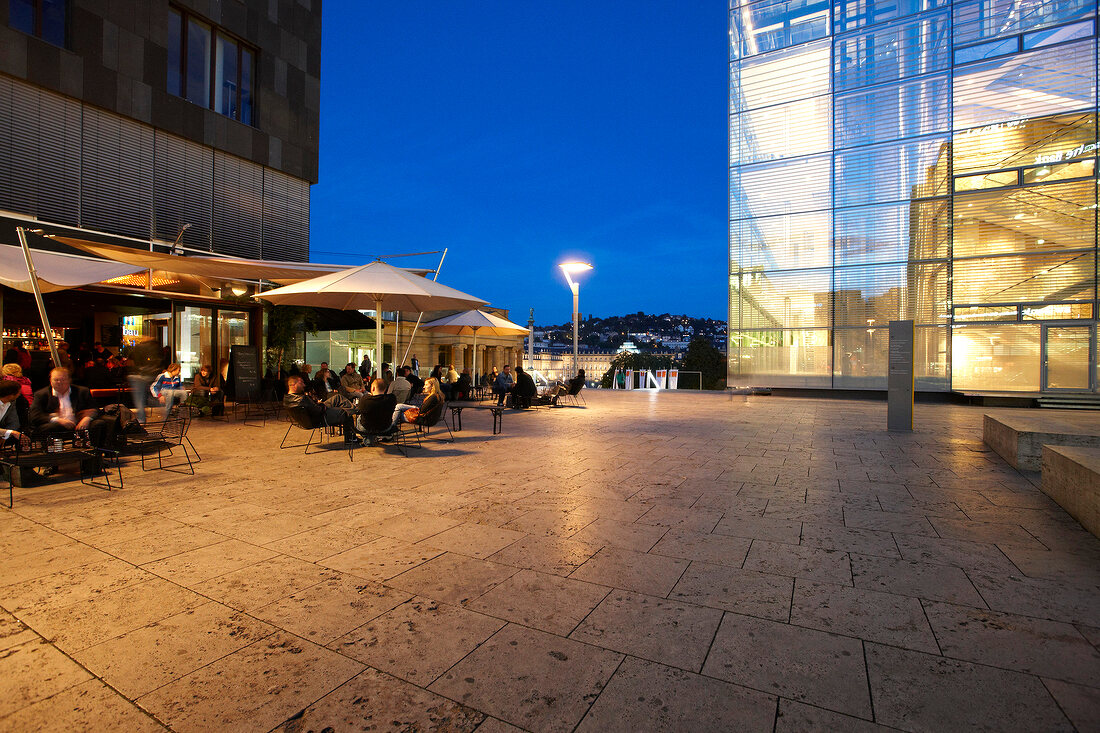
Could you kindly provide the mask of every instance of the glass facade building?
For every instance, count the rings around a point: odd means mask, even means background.
[[[886,389],[889,320],[915,321],[917,390],[1097,392],[1097,1],[1083,0],[730,0],[729,175],[729,383],[818,388]]]

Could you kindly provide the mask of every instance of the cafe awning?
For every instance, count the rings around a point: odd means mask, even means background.
[[[289,284],[346,269],[347,265],[333,265],[238,258],[222,256],[183,256],[108,244],[75,238],[52,235],[48,238],[57,242],[117,263],[123,263],[136,267],[131,272],[149,269],[160,270],[216,279],[265,280],[281,284]]]
[[[140,272],[145,268],[129,264],[88,257],[37,250],[32,250],[32,256],[42,292],[53,292],[80,287],[105,280]],[[33,292],[22,247],[3,244],[0,248],[0,284],[24,292]]]

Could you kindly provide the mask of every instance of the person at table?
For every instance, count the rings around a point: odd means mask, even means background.
[[[24,401],[21,394],[20,384],[10,381],[0,381],[0,445],[5,445],[23,440],[22,428],[28,418],[25,412],[22,416],[19,404]]]
[[[454,384],[454,387],[452,391],[453,399],[460,400],[469,399],[472,389],[472,380],[468,370],[463,370]]]
[[[411,367],[403,367],[405,379],[410,383],[410,396],[420,395],[423,391],[425,382],[413,371]]]
[[[7,380],[15,382],[20,385],[21,392],[28,404],[33,397],[33,391],[31,380],[24,375],[21,366],[17,363],[6,363],[0,369],[0,380]]]
[[[65,368],[53,368],[50,373],[50,385],[35,392],[30,405],[29,416],[32,432],[39,433],[86,431],[92,446],[103,447],[108,427],[99,416],[99,411],[88,388],[72,385],[70,373]]]
[[[383,432],[391,425],[394,410],[397,404],[394,395],[386,393],[386,386],[384,380],[377,378],[370,381],[369,393],[360,398],[358,405],[358,413],[356,421],[356,429],[361,433],[367,435],[372,444],[375,436]]]
[[[359,367],[359,373],[364,381],[364,385],[367,386],[367,380],[372,379],[373,372],[372,371],[372,364],[369,355],[364,355],[362,362]]]
[[[416,408],[420,416],[436,408],[441,408],[444,401],[444,396],[438,379],[430,377],[425,381],[423,390],[424,398],[419,406],[407,403],[397,404],[392,414],[392,424],[381,435],[385,437],[391,437],[398,432],[402,423],[411,421],[406,420],[406,413],[411,409]]]
[[[163,401],[165,408],[165,418],[170,417],[174,406],[178,400],[182,402],[186,395],[182,387],[181,368],[178,363],[170,363],[164,371],[159,374],[150,386],[150,393],[158,400]]]
[[[330,389],[327,391],[332,392],[339,391],[340,387],[340,375],[332,371],[329,366],[328,362],[321,362],[320,367],[325,373],[325,378],[328,382]]]
[[[387,393],[394,395],[399,405],[408,401],[411,391],[411,385],[407,379],[403,376],[403,367],[394,378],[389,383],[387,389]]]
[[[224,395],[221,389],[221,382],[220,378],[209,365],[203,365],[194,379],[189,399],[190,404],[199,409],[203,416],[207,417],[212,416],[214,405],[224,403]]]
[[[521,365],[517,365],[516,369],[515,384],[513,391],[513,403],[516,408],[526,408],[531,406],[531,401],[537,394],[537,388],[533,379],[522,367]]]
[[[508,395],[514,388],[515,382],[512,374],[510,370],[511,365],[505,364],[502,372],[498,375],[494,384],[494,392],[498,395],[497,406],[503,405]]]
[[[319,367],[315,376],[309,386],[308,391],[315,395],[318,399],[322,401],[326,400],[335,393],[338,388],[338,384],[334,387],[330,371],[324,362]]]
[[[3,363],[16,363],[24,370],[30,369],[32,362],[32,354],[25,348],[23,340],[16,340],[12,345],[5,353],[3,359]]]
[[[340,376],[339,390],[342,395],[350,400],[357,400],[365,394],[366,390],[365,380],[357,371],[354,363],[350,362],[345,366],[344,372]]]
[[[308,415],[311,425],[320,426],[323,420],[330,426],[341,426],[345,443],[358,442],[354,432],[353,410],[349,403],[338,394],[334,394],[328,403],[318,401],[308,394],[305,381],[301,375],[292,375],[287,378],[287,393],[282,402],[287,409],[301,409]]]
[[[482,377],[482,386],[487,387],[491,389],[495,388],[496,382],[499,377],[499,371],[494,365],[489,372]]]

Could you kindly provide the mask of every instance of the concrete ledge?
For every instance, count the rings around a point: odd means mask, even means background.
[[[1045,445],[1042,449],[1042,474],[1041,489],[1093,534],[1100,537],[1100,448],[1067,447]]]
[[[984,414],[983,441],[1011,465],[1021,471],[1040,471],[1043,445],[1052,445],[1100,448],[1100,425],[1094,415],[1087,415],[1074,411],[1058,411],[1007,410]]]

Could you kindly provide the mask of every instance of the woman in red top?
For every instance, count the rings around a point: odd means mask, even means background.
[[[33,396],[33,391],[30,379],[24,376],[20,364],[14,363],[9,363],[0,368],[0,379],[13,381],[19,383],[21,387],[21,393],[29,402]]]

